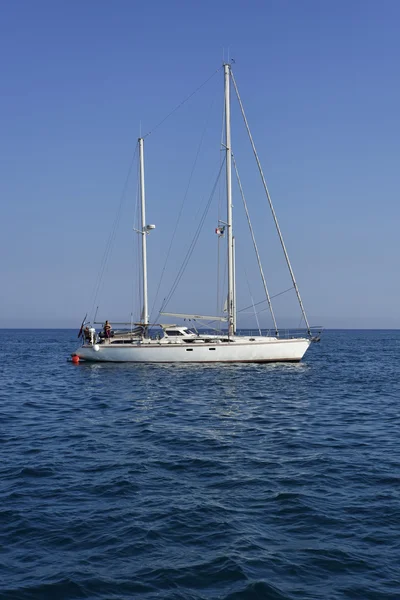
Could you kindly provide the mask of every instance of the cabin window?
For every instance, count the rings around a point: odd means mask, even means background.
[[[215,348],[209,348],[210,351],[214,351],[217,349]]]
[[[174,336],[181,336],[184,334],[179,331],[166,331],[166,332],[169,337]]]
[[[186,348],[186,351],[193,351],[193,348]]]

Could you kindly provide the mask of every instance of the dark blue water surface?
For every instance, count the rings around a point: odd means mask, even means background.
[[[400,599],[400,450],[399,445],[400,331],[326,331],[320,344],[312,345],[303,363],[283,365],[167,366],[69,363],[66,359],[76,346],[76,332],[61,330],[0,331],[1,352],[0,593],[1,600],[26,599],[250,599]]]

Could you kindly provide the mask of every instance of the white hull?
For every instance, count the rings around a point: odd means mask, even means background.
[[[161,343],[154,340],[128,344],[113,344],[85,345],[79,348],[74,354],[80,358],[88,361],[103,362],[167,363],[216,363],[249,362],[259,363],[270,362],[297,362],[301,360],[312,341],[306,338],[281,339],[270,337],[264,337],[254,338],[254,341],[236,337],[234,341],[227,343],[198,343],[194,344],[174,343]]]

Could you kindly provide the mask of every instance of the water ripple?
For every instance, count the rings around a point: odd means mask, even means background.
[[[2,347],[6,347],[0,396],[0,436],[2,459],[0,466],[0,541],[3,549],[0,570],[0,600],[90,599],[243,600],[348,599],[387,600],[400,598],[398,525],[400,521],[398,420],[400,332],[327,332],[321,344],[313,346],[301,365],[175,365],[73,365],[65,360],[75,346],[75,331],[1,331]]]

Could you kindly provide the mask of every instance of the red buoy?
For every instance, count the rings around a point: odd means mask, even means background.
[[[72,357],[72,361],[74,364],[78,364],[80,360],[79,357],[80,356],[74,355]]]

